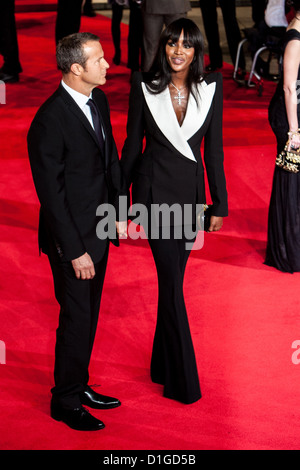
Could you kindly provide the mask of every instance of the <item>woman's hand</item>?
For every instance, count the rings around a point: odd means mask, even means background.
[[[115,221],[118,234],[121,237],[127,238],[128,237],[127,230],[127,221],[121,221],[119,222]]]
[[[294,149],[298,149],[300,146],[300,134],[297,132],[289,132],[289,137],[288,150]]]
[[[218,231],[222,228],[223,222],[223,217],[211,216],[210,226],[208,230],[208,232]]]

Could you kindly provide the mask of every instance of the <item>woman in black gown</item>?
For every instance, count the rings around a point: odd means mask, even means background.
[[[203,72],[203,39],[197,25],[184,17],[170,24],[162,33],[157,56],[152,69],[148,74],[134,73],[129,102],[127,137],[122,152],[121,163],[128,186],[132,185],[132,202],[148,209],[148,239],[156,265],[159,289],[158,308],[151,363],[151,380],[164,386],[164,396],[188,404],[197,401],[201,396],[196,362],[183,293],[184,274],[191,247],[187,247],[186,224],[175,220],[164,224],[151,212],[155,205],[183,208],[205,203],[204,168],[200,151],[201,143],[204,138],[204,159],[213,206],[209,231],[218,231],[222,228],[223,217],[227,215],[227,194],[223,163],[222,118],[222,74],[215,73],[205,76]],[[164,238],[164,229],[169,229],[170,236]],[[184,235],[178,236],[184,224]]]
[[[268,239],[265,264],[276,268],[281,271],[291,273],[300,271],[300,173],[291,173],[276,167],[274,173],[272,191],[269,210],[268,227]],[[300,145],[300,102],[298,94],[300,75],[300,0],[290,1],[295,10],[295,15],[288,27],[284,37],[283,52],[283,71],[282,78],[278,85],[269,107],[269,121],[277,140],[277,155],[283,150],[288,140],[291,146],[297,149]]]

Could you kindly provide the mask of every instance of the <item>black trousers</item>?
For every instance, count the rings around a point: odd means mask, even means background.
[[[16,25],[15,18],[15,0],[1,0],[0,5],[0,52],[3,57],[4,61],[2,72],[12,74],[19,74],[22,70],[19,60],[19,50],[18,45]]]
[[[57,9],[56,23],[55,30],[55,34],[56,44],[61,39],[67,35],[79,32],[80,27],[82,10],[82,6],[83,0],[58,0]]]
[[[95,266],[96,276],[91,280],[77,280],[71,262],[62,262],[56,252],[55,247],[51,247],[48,254],[54,282],[55,296],[60,306],[59,323],[56,333],[55,360],[54,376],[55,384],[51,391],[53,399],[62,406],[66,408],[76,408],[80,406],[79,394],[88,383],[89,377],[88,369],[97,327],[102,290],[104,281],[108,254],[108,247],[103,257]]]
[[[143,62],[143,28],[141,6],[132,0],[129,0],[130,13],[129,18],[129,29],[127,43],[128,41],[128,52],[127,67],[134,71],[140,70]],[[112,15],[111,30],[115,53],[115,59],[120,62],[121,54],[121,33],[120,24],[122,20],[124,6],[113,2],[112,7]]]
[[[177,240],[171,230],[171,239],[154,238],[152,233],[147,237],[152,251],[157,271],[159,291],[156,329],[154,338],[151,362],[151,378],[153,382],[164,385],[164,396],[188,404],[197,401],[201,396],[197,367],[184,299],[183,288],[184,273],[190,252],[185,245],[191,241],[184,238]]]
[[[133,71],[137,71],[143,68],[144,55],[143,40],[143,22],[142,17],[141,6],[134,1],[133,0],[129,0],[130,13],[129,20],[128,47],[128,61],[127,66]]]
[[[200,6],[202,14],[205,32],[207,38],[209,51],[210,65],[214,68],[218,68],[222,67],[223,61],[223,57],[222,50],[220,46],[220,39],[218,26],[217,9],[216,0],[200,0]],[[238,45],[241,40],[241,35],[236,16],[236,11],[235,0],[219,0],[219,4],[221,8],[229,51],[233,65],[235,63]],[[243,54],[240,55],[239,67],[243,69],[245,68],[245,60]]]
[[[264,14],[267,2],[267,0],[251,0],[252,6],[252,18],[254,22],[254,26],[256,27],[260,24],[263,19],[264,21]]]

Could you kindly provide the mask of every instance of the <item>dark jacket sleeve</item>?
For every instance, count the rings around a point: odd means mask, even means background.
[[[226,217],[228,214],[227,191],[224,169],[223,134],[223,99],[222,76],[218,72],[216,82],[216,89],[213,104],[213,108],[212,117],[204,139],[204,158],[210,192],[213,204],[213,215]]]
[[[144,129],[143,106],[143,94],[141,86],[141,81],[142,75],[137,71],[133,76],[129,99],[129,107],[127,123],[127,136],[122,150],[121,165],[125,178],[128,189],[132,183],[133,171],[139,157],[141,157],[143,148]]]
[[[108,177],[109,179],[108,184],[112,194],[111,197],[112,201],[111,201],[115,208],[116,212],[116,220],[120,221],[123,220],[127,220],[128,207],[129,203],[128,190],[123,172],[121,168],[118,152],[115,141],[113,137],[113,132],[110,119],[110,113],[109,104],[106,95],[103,95],[105,99],[106,107],[106,111],[108,115],[109,131],[109,138],[111,138],[111,152],[108,169],[109,173]],[[126,211],[124,205],[120,201],[120,197],[127,197]],[[124,210],[120,210],[122,206]]]
[[[56,118],[49,113],[40,113],[34,120],[29,130],[27,140],[30,163],[34,182],[39,200],[48,225],[55,242],[60,245],[66,259],[71,260],[77,258],[85,253],[86,249],[75,224],[69,209],[69,203],[66,191],[64,175],[65,168],[64,151],[64,142],[63,135]]]

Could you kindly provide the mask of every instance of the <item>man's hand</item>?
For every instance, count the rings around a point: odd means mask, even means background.
[[[211,216],[210,226],[208,230],[208,232],[218,231],[222,228],[223,222],[223,217]]]
[[[116,220],[116,225],[117,231],[120,237],[122,237],[127,238],[128,234],[127,233],[127,221],[123,221],[117,222]]]
[[[92,279],[95,275],[94,263],[93,262],[89,254],[85,252],[85,254],[76,259],[72,260],[72,265],[74,269],[77,279],[81,279],[83,280],[88,279]]]

